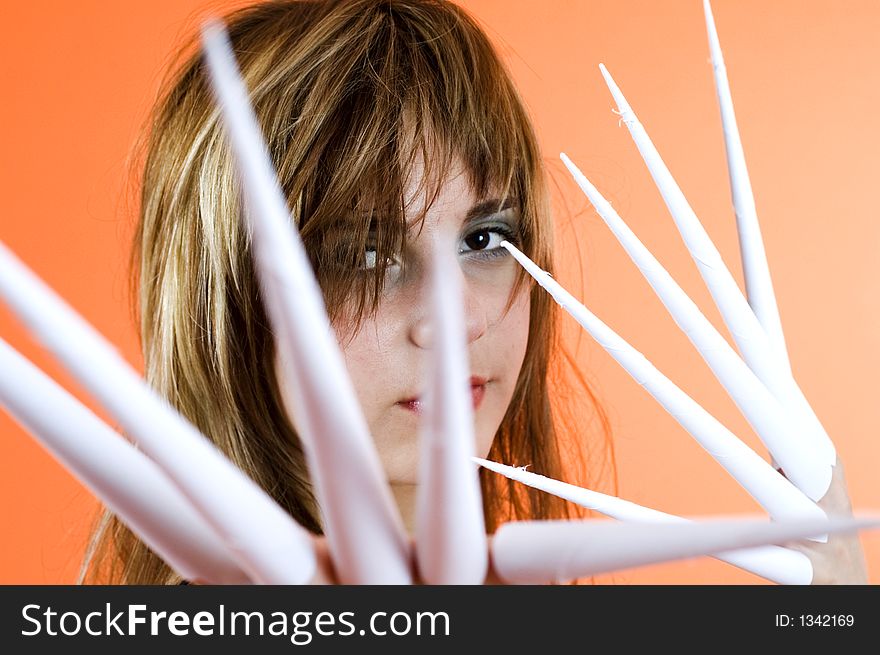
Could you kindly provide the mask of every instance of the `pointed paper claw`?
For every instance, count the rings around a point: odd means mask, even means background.
[[[417,508],[417,561],[422,580],[429,584],[480,584],[485,580],[488,563],[488,554],[479,478],[470,461],[475,452],[474,422],[465,326],[458,262],[443,250],[434,254],[432,276],[432,310],[433,340],[421,428],[422,443]]]
[[[688,519],[649,508],[618,498],[566,483],[521,469],[478,458],[473,459],[482,466],[533,488],[538,489],[619,520],[646,523],[688,523]],[[737,551],[715,553],[714,557],[779,584],[790,584],[807,585],[812,581],[813,573],[812,563],[804,553],[776,546],[762,546]]]
[[[720,106],[732,196],[735,212],[748,302],[771,342],[773,349],[790,373],[791,369],[760,227],[757,216],[755,203],[735,114],[725,65],[709,1],[704,0],[704,10],[717,94]]]
[[[701,446],[743,486],[774,518],[784,519],[825,516],[822,510],[697,403],[658,370],[642,355],[581,304],[554,279],[514,246],[504,240],[501,245],[506,248],[538,283],[649,393],[696,439]]]
[[[692,209],[636,116],[604,65],[599,66],[617,104],[622,121],[628,128],[678,228],[680,233],[745,361],[788,411],[790,418],[801,432],[804,444],[813,449],[825,466],[830,467],[836,463],[836,453],[830,439],[798,386],[773,348],[767,336],[708,235]],[[794,472],[786,469],[786,474],[810,481],[801,489],[814,500],[821,498],[827,491],[831,478],[830,470],[810,480],[814,472]]]
[[[277,181],[224,28],[214,22],[203,29],[204,46],[212,82],[220,104],[243,183],[257,269],[267,310],[275,334],[281,369],[283,398],[301,437],[323,517],[332,558],[343,584],[379,583],[404,584],[411,582],[408,544],[368,428],[328,318],[319,287]]]
[[[185,579],[215,584],[246,584],[250,582],[215,532],[161,470],[145,455],[137,450],[71,395],[0,338],[0,403],[60,462],[96,495],[158,555]]]
[[[110,344],[0,243],[0,294],[36,337],[59,358],[68,370],[106,409],[190,500],[230,549],[234,549],[239,565],[257,583],[296,584],[308,582],[317,570],[311,536],[246,475],[236,467],[197,430],[150,388]]]
[[[671,524],[650,524],[626,523],[604,520],[562,521],[523,521],[504,524],[496,531],[492,544],[492,567],[500,578],[509,584],[547,584],[568,582],[578,578],[640,566],[707,555],[736,549],[784,543],[820,533],[850,532],[880,526],[880,519],[836,519],[776,522],[736,519],[710,520]]]
[[[679,327],[690,340],[756,432],[795,485],[810,497],[822,497],[830,484],[831,468],[825,465],[813,450],[804,446],[802,436],[782,405],[714,327],[659,262],[641,242],[614,209],[568,157],[563,153],[561,158],[579,186],[649,283]]]

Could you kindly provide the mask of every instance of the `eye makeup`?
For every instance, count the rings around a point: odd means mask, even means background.
[[[491,216],[483,223],[474,226],[462,240],[463,247],[459,247],[459,254],[467,255],[469,259],[481,261],[488,261],[503,257],[509,256],[509,252],[499,244],[505,240],[515,245],[519,245],[519,224],[517,214],[513,208],[507,208]],[[475,241],[475,237],[481,237],[480,241]]]
[[[499,245],[503,239],[517,246],[520,242],[519,215],[512,201],[488,200],[476,204],[466,215],[464,222],[466,233],[461,239],[458,254],[465,255],[472,260],[485,262],[509,256],[509,252]],[[375,241],[367,244],[365,251],[365,262],[361,270],[372,270],[377,264],[377,254]],[[389,265],[393,266],[400,263],[389,258]]]

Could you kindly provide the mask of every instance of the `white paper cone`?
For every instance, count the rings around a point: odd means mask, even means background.
[[[97,496],[157,554],[185,579],[217,584],[248,584],[249,579],[234,560],[215,532],[163,472],[145,455],[137,450],[71,395],[0,338],[0,404],[64,466]]]
[[[0,294],[38,340],[54,353],[70,372],[105,408],[190,500],[226,544],[250,579],[258,583],[299,584],[311,580],[316,567],[311,536],[161,397],[150,388],[110,344],[0,243]]]
[[[651,524],[629,523],[604,520],[564,521],[519,521],[505,524],[496,531],[492,544],[492,563],[495,571],[501,579],[510,584],[546,584],[567,582],[582,577],[651,564],[708,555],[729,550],[790,542],[820,533],[850,532],[880,526],[880,519],[835,519],[777,522],[735,519],[711,520],[672,524]]]
[[[561,158],[579,186],[637,266],[680,328],[694,345],[750,424],[794,484],[810,497],[821,497],[828,488],[832,471],[815,451],[804,444],[798,423],[792,421],[788,412],[742,359],[736,353],[660,263],[641,242],[607,201],[563,152]]]
[[[792,421],[799,425],[804,443],[818,453],[825,465],[832,467],[836,461],[836,453],[830,439],[801,391],[782,361],[774,351],[767,336],[708,235],[667,168],[643,127],[605,67],[599,66],[617,104],[621,120],[628,128],[718,308],[741,353],[749,366],[786,408]],[[825,473],[800,488],[815,501],[821,498],[827,490],[831,477],[830,473]],[[785,470],[790,477],[809,478],[811,474]]]
[[[791,369],[780,317],[772,282],[743,149],[737,124],[725,65],[709,1],[704,0],[704,10],[717,94],[720,107],[733,203],[735,212],[748,302],[768,336],[774,351],[790,373]]]
[[[417,510],[417,561],[422,580],[429,584],[483,584],[489,563],[481,492],[477,470],[469,463],[475,452],[474,419],[465,323],[462,307],[462,289],[459,281],[460,267],[455,258],[442,251],[434,254],[432,276],[432,312],[433,340],[421,428],[421,452]]]
[[[266,308],[274,330],[283,375],[282,394],[301,438],[324,519],[324,527],[334,564],[343,584],[405,584],[411,582],[409,546],[368,428],[328,318],[319,287],[280,190],[224,28],[213,22],[202,30],[208,66],[242,178],[257,267]]]
[[[529,273],[620,365],[680,423],[721,466],[725,468],[770,515],[779,520],[810,517],[824,517],[824,512],[800,491],[657,369],[642,355],[581,304],[556,281],[514,246],[505,241],[501,245],[509,250],[517,260]]]
[[[529,486],[543,491],[619,520],[647,523],[688,523],[688,519],[649,508],[612,496],[580,487],[517,468],[478,458],[473,458],[481,466]],[[812,581],[813,575],[812,563],[804,553],[776,546],[762,546],[742,550],[716,553],[714,557],[779,584],[807,585]]]

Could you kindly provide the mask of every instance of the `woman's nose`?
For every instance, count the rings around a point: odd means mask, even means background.
[[[463,312],[467,343],[469,344],[481,338],[486,332],[488,323],[486,313],[487,309],[470,287],[466,278],[461,272],[460,267],[448,273],[460,275],[461,302],[463,303]],[[431,289],[427,288],[423,296],[423,301],[419,318],[411,325],[410,340],[419,348],[428,349],[432,347],[433,339],[433,328],[431,322]]]

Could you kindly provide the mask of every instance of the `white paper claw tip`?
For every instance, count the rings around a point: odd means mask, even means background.
[[[791,369],[778,308],[771,278],[744,153],[737,123],[723,55],[709,2],[704,0],[704,11],[716,89],[721,115],[732,197],[736,218],[748,302],[768,336],[783,368],[790,373]]]

